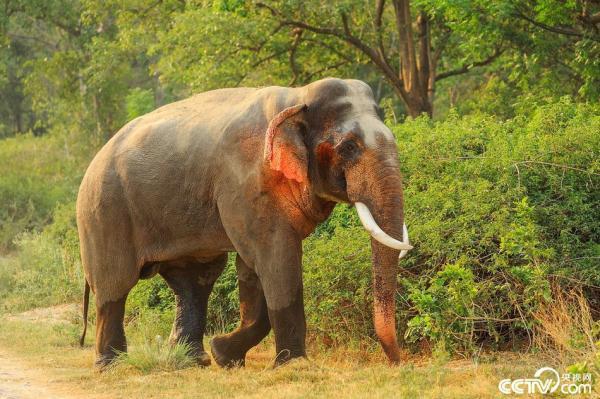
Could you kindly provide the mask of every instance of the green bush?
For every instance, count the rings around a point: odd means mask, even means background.
[[[331,236],[321,235],[313,235],[304,241],[304,276],[305,304],[309,329],[322,338],[326,344],[343,343],[361,336],[373,335],[372,316],[371,274],[369,242],[368,234],[360,227],[336,227]],[[349,211],[339,206],[333,214],[333,219]]]
[[[402,263],[398,300],[399,325],[409,343],[427,340],[446,351],[470,351],[483,340],[499,345],[518,337],[525,337],[535,322],[533,314],[540,304],[551,300],[550,283],[599,285],[600,193],[599,189],[600,110],[597,105],[575,104],[565,99],[527,111],[527,116],[502,121],[481,113],[462,117],[452,112],[445,121],[435,122],[423,117],[394,127],[405,181],[406,220],[416,247]],[[356,224],[339,225],[350,218],[348,211],[337,212],[306,241],[304,262],[307,311],[310,325],[325,337],[341,341],[364,334],[372,334],[370,323],[370,268],[368,239]],[[591,306],[600,307],[590,295]]]
[[[0,297],[3,303],[0,309],[22,310],[38,306],[47,306],[76,301],[80,300],[84,279],[79,254],[79,245],[75,219],[75,208],[74,203],[68,203],[57,207],[54,213],[54,222],[46,227],[42,232],[26,232],[19,235],[16,240],[17,253],[16,257],[6,259],[4,268],[0,273]]]
[[[398,139],[405,182],[406,217],[416,248],[403,265],[417,276],[402,278],[405,289],[400,295],[400,316],[409,319],[408,339],[414,340],[418,337],[444,343],[447,349],[470,349],[480,339],[488,337],[499,343],[521,334],[534,323],[533,313],[540,303],[551,299],[549,283],[553,278],[564,284],[577,280],[583,284],[598,285],[598,263],[600,228],[599,162],[597,155],[600,145],[600,108],[596,105],[575,104],[566,98],[529,112],[529,118],[519,116],[503,122],[486,115],[459,116],[451,113],[445,121],[433,123],[423,118],[396,126],[394,131]],[[449,300],[451,283],[440,275],[457,262],[473,276],[472,284],[464,279],[454,282],[475,290],[465,298],[472,300],[471,309],[465,309],[461,301]],[[475,325],[454,322],[465,318]],[[480,332],[465,336],[469,329]],[[433,305],[425,302],[433,294]]]
[[[154,93],[152,89],[147,89],[135,88],[130,91],[126,97],[126,101],[127,119],[130,120],[150,112],[155,108]]]
[[[88,148],[77,143],[76,137],[63,134],[54,134],[38,137],[28,134],[2,140],[0,146],[0,253],[14,249],[14,238],[24,231],[39,231],[52,220],[52,213],[57,204],[74,200],[77,192],[78,184],[85,170]]]

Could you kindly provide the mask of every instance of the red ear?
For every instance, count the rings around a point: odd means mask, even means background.
[[[307,171],[307,164],[308,160],[307,153],[302,137],[298,129],[298,125],[288,120],[305,108],[305,104],[300,104],[292,107],[286,108],[275,116],[270,122],[266,132],[265,158],[271,169],[281,172],[287,178],[301,183],[308,182]]]

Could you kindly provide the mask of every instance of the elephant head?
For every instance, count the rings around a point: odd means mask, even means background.
[[[403,203],[402,180],[399,169],[397,150],[393,134],[384,124],[370,87],[362,81],[354,80],[326,79],[298,89],[298,95],[292,99],[286,98],[287,106],[272,118],[267,129],[264,157],[268,167],[301,186],[308,188],[312,196],[328,202],[354,203],[363,226],[371,233],[373,272],[374,314],[375,331],[389,360],[395,363],[400,360],[395,323],[395,298],[398,258],[403,256],[411,248],[403,218]]]

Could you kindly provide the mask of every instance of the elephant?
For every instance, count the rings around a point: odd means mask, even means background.
[[[93,158],[81,182],[77,200],[77,221],[85,280],[83,345],[87,320],[90,288],[96,297],[96,366],[102,369],[128,348],[123,327],[126,298],[137,281],[160,274],[175,294],[176,312],[169,343],[186,342],[199,366],[208,366],[212,360],[203,347],[208,299],[213,285],[226,264],[228,252],[235,252],[239,288],[240,324],[233,332],[215,337],[209,342],[213,360],[221,367],[244,366],[246,354],[273,330],[276,345],[275,366],[297,357],[306,357],[305,339],[306,331],[302,274],[302,240],[328,217],[337,203],[354,204],[365,228],[371,233],[374,316],[375,331],[389,362],[400,363],[401,356],[396,333],[395,304],[398,258],[411,248],[404,223],[402,181],[394,136],[384,123],[370,86],[360,80],[328,78],[299,87],[228,88],[209,91],[161,107],[124,125]]]

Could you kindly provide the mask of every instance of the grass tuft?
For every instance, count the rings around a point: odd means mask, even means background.
[[[163,341],[161,337],[157,336],[155,340],[146,339],[141,345],[130,348],[128,352],[124,352],[120,353],[110,371],[117,371],[123,366],[133,368],[145,374],[156,371],[172,371],[179,370],[194,366],[196,363],[191,354],[191,348],[189,344],[184,343],[180,343],[173,345]]]

